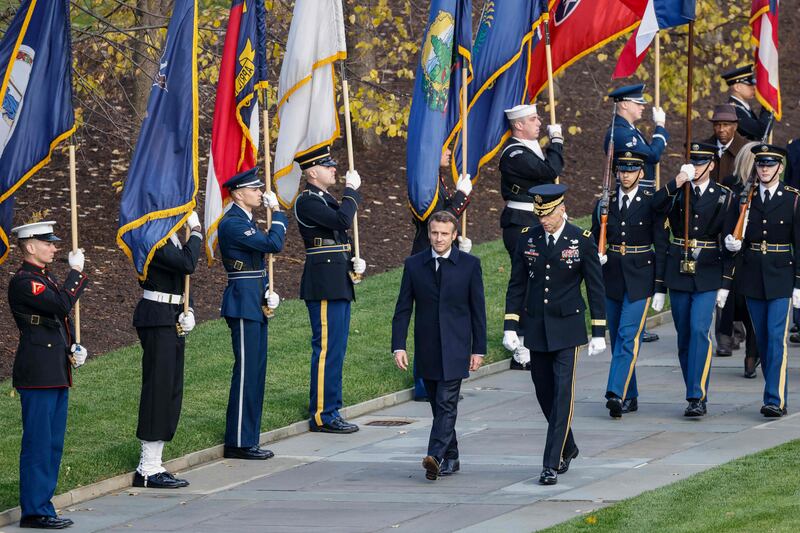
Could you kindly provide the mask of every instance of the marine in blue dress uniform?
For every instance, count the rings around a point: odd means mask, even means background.
[[[762,141],[770,121],[770,113],[764,109],[757,115],[749,104],[755,99],[755,88],[756,82],[753,65],[751,64],[723,73],[722,77],[729,87],[729,98],[728,103],[735,107],[738,120],[737,132],[750,141]]]
[[[800,191],[781,183],[780,176],[783,171],[786,151],[779,147],[765,144],[753,147],[758,186],[753,195],[742,241],[731,236],[739,215],[735,210],[728,217],[725,245],[728,250],[744,256],[735,273],[736,290],[745,296],[755,332],[765,380],[762,414],[767,417],[780,417],[786,414],[787,392],[787,343],[792,307],[800,308],[800,202]]]
[[[640,350],[640,339],[656,280],[663,281],[663,261],[656,261],[656,255],[664,255],[666,246],[662,217],[654,210],[652,191],[638,186],[643,173],[647,154],[629,150],[615,151],[616,178],[620,186],[611,194],[606,229],[607,253],[600,256],[606,294],[606,314],[611,344],[612,356],[606,395],[606,405],[612,417],[620,418],[622,414],[638,410],[638,390],[636,381],[635,366]],[[600,200],[593,211],[592,233],[598,243],[601,227],[600,216]]]
[[[311,345],[312,349],[310,382],[309,423],[311,431],[335,433],[351,433],[358,430],[358,426],[345,421],[338,410],[342,407],[342,373],[349,332],[351,302],[355,299],[354,282],[364,272],[366,265],[363,259],[353,257],[351,241],[347,231],[351,226],[361,200],[358,190],[361,181],[357,172],[348,170],[341,204],[328,191],[336,182],[336,161],[330,156],[330,146],[326,145],[296,159],[305,175],[307,186],[297,198],[294,208],[299,230],[306,249],[306,259],[301,281],[300,296],[305,302],[308,310],[312,331]]]
[[[51,501],[56,488],[63,449],[67,418],[68,392],[72,384],[71,365],[74,369],[86,362],[87,352],[83,347],[74,343],[74,332],[68,315],[88,283],[87,276],[83,273],[84,259],[83,252],[79,250],[68,253],[70,270],[64,283],[60,284],[48,268],[57,252],[56,243],[61,240],[52,233],[55,222],[39,222],[13,228],[12,233],[18,238],[24,261],[9,283],[8,292],[9,305],[21,335],[13,366],[12,385],[20,394],[23,432],[20,457],[20,483],[19,487],[21,514],[20,527],[52,529],[62,529],[73,524],[72,520],[58,517]]]
[[[249,459],[267,459],[273,456],[273,452],[259,447],[259,441],[263,403],[267,357],[268,324],[264,307],[275,309],[279,303],[279,296],[273,291],[267,292],[269,282],[265,268],[265,254],[281,252],[286,234],[287,217],[280,211],[275,193],[264,193],[259,189],[264,185],[258,177],[257,167],[231,177],[224,185],[229,191],[233,202],[219,223],[218,236],[220,254],[229,280],[223,295],[221,313],[230,328],[235,359],[227,408],[224,456],[228,458]],[[273,209],[272,227],[267,231],[260,229],[253,218],[253,210],[263,205]]]
[[[705,415],[712,354],[710,331],[715,305],[723,309],[732,283],[733,258],[722,246],[721,235],[727,214],[732,204],[732,194],[729,189],[710,180],[717,146],[693,142],[690,147],[690,164],[683,165],[678,176],[659,190],[655,196],[656,210],[666,213],[672,237],[662,266],[657,267],[664,272],[664,282],[657,282],[652,307],[659,312],[663,308],[666,290],[669,289],[672,315],[677,333],[679,359],[686,388],[687,407],[684,416],[697,417]],[[685,238],[685,183],[690,183],[688,245],[688,255],[684,249]]]
[[[531,372],[537,399],[548,425],[540,484],[551,485],[557,483],[557,475],[567,472],[570,462],[579,452],[570,427],[573,415],[575,373],[579,346],[587,343],[585,320],[586,305],[581,294],[581,283],[585,284],[591,317],[591,340],[587,349],[590,356],[605,350],[605,330],[606,326],[603,282],[597,247],[591,234],[565,221],[564,193],[566,185],[550,184],[531,188],[529,193],[534,199],[534,211],[541,225],[523,229],[512,260],[512,270],[507,292],[503,345],[511,351],[520,343],[517,330],[521,315],[525,314],[524,336],[526,345],[531,350]]]

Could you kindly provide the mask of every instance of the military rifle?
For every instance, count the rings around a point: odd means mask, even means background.
[[[609,211],[610,197],[610,183],[612,172],[615,145],[614,137],[617,103],[614,102],[609,144],[607,150],[607,159],[605,164],[602,188],[602,192],[599,204],[599,209],[600,229],[598,241],[598,251],[601,255],[605,255],[607,244],[607,223]]]
[[[740,197],[739,217],[732,233],[733,237],[737,240],[742,240],[743,238],[749,216],[750,207],[754,193],[757,189],[758,181],[754,163],[751,169],[749,178],[746,185],[741,192]],[[762,138],[762,143],[767,142],[774,119],[774,115],[770,113],[770,118]]]

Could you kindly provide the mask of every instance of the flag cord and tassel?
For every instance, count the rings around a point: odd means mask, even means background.
[[[654,57],[655,67],[654,80],[655,102],[655,106],[660,109],[661,105],[661,92],[660,87],[661,71],[660,58],[661,60],[660,31],[656,33],[655,40],[655,48]],[[657,191],[660,187],[660,176],[661,172],[660,163],[655,164],[655,188]]]
[[[544,21],[543,19],[545,38],[545,50],[547,71],[548,83],[548,92],[550,116],[550,125],[556,125],[556,105],[553,80],[553,68],[549,19],[550,21],[549,11],[544,13]],[[555,183],[559,183],[561,181],[557,175]]]
[[[467,81],[468,73],[468,69],[465,63],[462,69],[461,113],[462,121],[462,129],[461,133],[462,147],[462,175],[466,176],[468,165],[468,156],[467,152],[468,148],[468,86]],[[461,216],[461,236],[466,239],[467,237],[467,211],[465,208]]]
[[[71,228],[72,252],[78,251],[78,244],[79,240],[78,229],[77,192],[76,161],[76,147],[73,135],[70,139],[69,153],[70,200]],[[75,343],[80,345],[81,339],[80,302],[76,301],[74,308],[74,318],[73,322],[75,331]]]
[[[349,96],[349,86],[345,70],[344,61],[340,65],[341,70],[342,90],[344,108],[346,140],[348,160],[348,169],[351,171],[355,170],[354,165],[353,142],[352,137],[351,116]],[[356,259],[360,259],[360,249],[358,223],[358,214],[356,210],[353,219],[352,227],[353,231],[353,254]],[[353,279],[354,283],[359,283],[362,279],[362,275],[353,273]]]
[[[272,193],[271,160],[270,146],[271,142],[270,137],[267,87],[262,87],[259,92],[261,97],[264,151],[265,188],[267,193]],[[267,270],[268,276],[267,280],[269,293],[275,292],[274,273],[274,254],[269,253],[267,257]],[[271,230],[273,212],[271,208],[267,207],[267,231]],[[275,311],[267,306],[265,309],[265,315],[267,319],[274,317]]]

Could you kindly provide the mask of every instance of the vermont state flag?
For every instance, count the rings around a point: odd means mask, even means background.
[[[73,134],[75,130],[72,96],[70,25],[68,0],[25,0],[22,4],[0,42],[0,66],[2,74],[0,121],[0,265],[8,257],[10,228],[13,224],[14,193],[29,178],[50,161],[52,152],[59,143]]]
[[[197,80],[197,0],[176,0],[158,73],[152,87],[145,118],[143,122],[121,200],[117,243],[133,263],[141,279],[145,279],[149,263],[155,251],[184,223],[195,206],[198,187],[198,103]]]

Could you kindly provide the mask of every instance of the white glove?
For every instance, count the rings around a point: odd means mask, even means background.
[[[653,115],[653,119],[654,123],[658,126],[664,126],[666,119],[666,114],[662,107],[653,107],[652,113]]]
[[[502,340],[503,345],[506,349],[510,351],[514,351],[520,347],[521,343],[517,334],[515,331],[509,331],[504,331],[503,342]]]
[[[695,172],[695,168],[693,165],[689,164],[685,164],[680,167],[680,171],[688,176],[689,181],[693,181],[695,178],[696,173]]]
[[[606,350],[606,343],[604,337],[592,337],[589,343],[588,348],[588,356],[590,357],[601,353]]]
[[[652,296],[651,308],[655,311],[660,313],[663,309],[665,304],[666,294],[657,292]]]
[[[458,247],[460,251],[466,253],[470,253],[472,247],[472,243],[471,239],[464,237],[458,236]]]
[[[271,191],[267,191],[262,194],[262,205],[272,210],[279,208],[279,203],[277,197],[275,193]]]
[[[350,260],[353,264],[353,269],[354,273],[360,275],[364,273],[366,269],[366,261],[359,257],[354,257]]]
[[[738,239],[734,238],[732,234],[728,234],[724,239],[725,247],[731,252],[737,252],[741,250],[742,246],[742,241]]]
[[[361,180],[360,176],[357,171],[353,170],[346,171],[346,186],[354,190],[358,190],[361,185]]]
[[[191,230],[195,228],[200,228],[200,231],[202,231],[201,223],[198,214],[194,211],[192,211],[186,222],[187,227]]]
[[[68,257],[68,261],[70,268],[76,270],[80,272],[84,269],[84,264],[85,260],[84,253],[82,249],[77,249],[77,250],[69,252]]]
[[[551,140],[551,142],[556,139],[563,140],[563,137],[561,124],[555,124],[546,126],[548,136]]]
[[[269,291],[267,297],[267,307],[270,309],[277,309],[280,303],[280,298],[277,292]]]
[[[721,288],[717,290],[716,301],[716,306],[721,309],[725,307],[727,299],[729,294],[729,290]]]
[[[179,315],[178,319],[178,323],[180,326],[183,333],[188,333],[193,330],[196,324],[194,314],[191,309],[187,312],[183,312]]]
[[[460,177],[456,185],[456,189],[461,192],[466,196],[469,196],[472,191],[473,186],[472,185],[471,178],[470,174],[465,174]]]
[[[88,352],[82,345],[78,344],[72,344],[70,350],[72,354],[72,364],[73,368],[78,368],[84,364],[88,356]]]
[[[598,256],[601,266],[605,265],[608,259],[607,255],[602,253],[598,252]]]
[[[797,309],[800,309],[800,289],[794,288],[792,294],[792,306]]]

